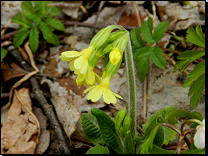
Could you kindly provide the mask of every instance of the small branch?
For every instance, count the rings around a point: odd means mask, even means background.
[[[182,53],[176,50],[173,50],[165,48],[160,47],[162,50],[167,51],[173,53],[179,54]]]
[[[17,32],[17,30],[14,31],[6,34],[5,34],[1,36],[1,40],[4,40],[14,36]]]
[[[146,119],[146,110],[147,104],[146,106],[147,96],[146,92],[147,84],[147,76],[145,76],[143,83],[143,117],[142,115],[143,119]]]

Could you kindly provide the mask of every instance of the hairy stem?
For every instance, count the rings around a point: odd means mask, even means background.
[[[125,58],[127,70],[127,75],[129,90],[129,111],[130,117],[132,120],[132,125],[130,129],[131,134],[132,138],[133,139],[136,135],[136,101],[135,80],[134,66],[133,61],[132,51],[130,39],[130,35],[129,37],[126,48],[125,54]]]

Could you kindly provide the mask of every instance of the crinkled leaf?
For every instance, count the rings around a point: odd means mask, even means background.
[[[7,50],[1,47],[1,63],[5,57],[7,53]]]
[[[163,56],[163,51],[158,47],[160,46],[156,46],[154,49],[154,50],[151,54],[151,58],[155,65],[162,69],[165,69],[166,67],[166,60],[164,54]]]
[[[145,133],[146,133],[147,128],[152,124],[156,123],[158,118],[159,117],[163,117],[161,118],[165,119],[165,114],[171,110],[173,109],[174,111],[175,107],[168,107],[166,108],[165,108],[159,111],[152,115],[151,116],[146,123],[147,124],[143,124],[142,126]]]
[[[123,153],[122,149],[121,148],[121,143],[119,138],[116,132],[115,128],[115,124],[113,120],[105,113],[103,111],[96,108],[92,108],[91,111],[91,112],[97,119],[100,129],[100,131],[105,142],[106,143],[117,153]]]
[[[39,9],[40,17],[45,17],[46,13],[46,5],[45,1],[40,1],[39,4]]]
[[[185,81],[183,88],[184,86],[184,88],[192,84],[193,81],[196,80],[197,76],[198,77],[205,72],[205,61],[203,61],[201,62],[195,66],[193,70],[191,71],[189,75],[186,76],[189,78],[189,79]]]
[[[47,6],[46,9],[46,15],[47,13],[46,17],[50,17],[59,15],[61,12],[61,10],[55,7],[51,6]]]
[[[127,131],[125,135],[124,142],[124,154],[135,154],[134,149],[133,141],[131,136],[130,131]]]
[[[59,44],[59,40],[58,36],[57,36],[54,34],[49,26],[43,22],[42,23],[41,21],[40,28],[43,34],[44,39],[48,41],[50,43],[58,46],[60,43]]]
[[[58,30],[62,30],[63,31],[64,30],[64,26],[61,22],[60,20],[53,18],[48,18],[45,20],[46,24],[47,24],[52,27]]]
[[[21,16],[14,16],[13,18],[12,16],[12,21],[23,26],[27,28],[29,28],[33,27],[32,22],[25,17]]]
[[[110,153],[107,147],[104,147],[98,144],[99,145],[97,145],[94,147],[89,149],[86,154],[110,154]]]
[[[82,114],[81,120],[83,129],[85,134],[88,138],[93,144],[97,144],[102,143],[103,145],[104,141],[100,131],[100,128],[97,121],[96,117],[90,113],[86,114]]]
[[[177,152],[174,150],[166,150],[160,147],[158,147],[158,146],[153,144],[152,149],[149,149],[149,153],[154,154],[174,154]]]
[[[30,19],[36,21],[36,22],[40,22],[41,21],[40,17],[38,17],[35,13],[35,11],[33,7],[31,2],[29,1],[24,1],[26,2],[22,2],[21,7],[24,14],[26,16]]]
[[[141,33],[144,40],[150,44],[154,44],[155,42],[155,41],[152,34],[153,22],[152,18],[149,17],[147,21],[143,21],[140,28]]]
[[[14,36],[13,40],[13,44],[15,48],[21,45],[24,41],[28,35],[29,34],[29,30],[27,28],[23,28],[17,32]]]
[[[131,30],[130,33],[132,43],[138,47],[144,47],[145,45],[145,44],[140,34],[140,32],[138,28],[136,26],[136,28]]]
[[[157,132],[157,128],[163,123],[157,124],[155,122],[155,125],[151,132],[149,134],[149,138],[145,140],[141,147],[140,152],[142,154],[149,154],[149,149],[152,149],[153,142],[156,134]]]
[[[197,27],[196,31],[197,29],[197,33],[192,26],[188,28],[187,33],[187,37],[186,35],[187,40],[201,47],[205,48],[205,41],[204,36],[202,32],[202,30],[200,30],[201,28],[200,29],[198,25],[198,29]]]
[[[199,77],[196,81],[194,81],[189,90],[188,96],[189,95],[190,97],[193,93],[193,95],[190,100],[191,108],[194,109],[197,105],[198,100],[200,102],[202,92],[205,86],[205,73]]]
[[[30,31],[29,37],[29,41],[30,47],[33,53],[35,53],[37,51],[39,42],[38,40],[39,38],[39,32],[37,27],[33,27]]]
[[[157,42],[164,36],[164,34],[167,30],[169,26],[169,22],[165,21],[163,22],[162,22],[159,24],[157,26],[154,30],[153,36],[156,43]]]
[[[187,51],[180,53],[178,57],[177,58],[181,61],[178,61],[175,65],[174,72],[180,68],[181,68],[181,74],[187,66],[188,64],[201,57],[205,55],[205,51],[203,50],[193,50],[191,51]]]
[[[194,119],[203,120],[203,116],[198,112],[194,111],[196,112],[188,112],[183,110],[177,109],[171,109],[173,110],[169,110],[165,115],[165,119],[168,123],[171,118],[182,117],[186,117]]]
[[[169,142],[170,141],[174,140],[176,136],[177,133],[173,130],[170,128],[166,126],[163,126],[159,128],[156,134],[153,144],[154,144],[160,147],[164,144],[167,145]]]
[[[145,47],[140,51],[138,53],[139,56],[138,57],[136,60],[136,63],[137,71],[140,81],[142,82],[149,71],[150,63],[150,55],[153,50],[154,50],[153,47],[149,46]]]

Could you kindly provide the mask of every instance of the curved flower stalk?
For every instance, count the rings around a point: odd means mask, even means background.
[[[194,138],[194,144],[198,149],[202,149],[205,148],[205,119],[202,121],[203,125],[198,125],[196,128],[196,132]]]

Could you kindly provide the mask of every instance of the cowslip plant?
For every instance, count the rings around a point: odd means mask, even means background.
[[[198,100],[200,102],[202,92],[205,86],[205,61],[201,61],[201,62],[197,64],[187,77],[188,77],[184,84],[184,88],[190,85],[191,85],[188,95],[191,96],[190,103],[192,109],[194,109],[197,105]],[[184,71],[187,66],[195,60],[201,57],[205,56],[205,50],[190,50],[192,51],[187,51],[180,53],[178,57],[176,57],[180,60],[175,64],[175,68],[174,71],[178,70],[180,68],[181,73]],[[205,48],[205,38],[202,31],[201,27],[198,26],[200,25],[197,25],[196,30],[196,32],[193,27],[190,27],[188,28],[186,37],[188,41],[197,45],[200,47]]]
[[[58,36],[53,33],[55,29],[63,31],[64,27],[62,23],[57,19],[53,18],[52,17],[56,16],[62,12],[57,8],[52,6],[46,6],[52,1],[33,1],[33,3],[30,2],[30,1],[26,1],[21,3],[22,12],[19,12],[16,16],[12,17],[12,21],[18,24],[20,24],[17,32],[14,37],[13,42],[14,47],[17,47],[21,45],[28,36],[29,34],[29,44],[31,49],[34,54],[37,50],[39,45],[39,34],[41,30],[44,39],[50,43],[58,46],[60,44],[59,41]]]
[[[158,41],[163,37],[169,26],[169,22],[165,21],[160,23],[153,31],[153,21],[151,17],[149,17],[147,21],[143,21],[140,28],[136,28],[132,30],[131,31],[130,33],[132,45],[133,57],[136,63],[137,74],[138,74],[140,81],[143,81],[145,77],[149,71],[150,65],[150,59],[152,60],[155,65],[162,69],[166,69],[166,61],[162,50],[158,45]],[[151,45],[146,46],[146,45],[144,41]],[[154,43],[155,44],[157,45],[155,47]]]

